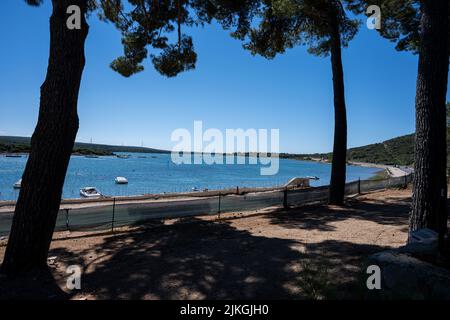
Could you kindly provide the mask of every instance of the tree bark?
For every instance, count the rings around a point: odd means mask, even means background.
[[[47,257],[58,213],[66,173],[78,128],[77,102],[82,73],[85,65],[84,46],[88,31],[88,27],[85,17],[87,6],[87,0],[52,0],[53,10],[50,20],[50,47],[48,67],[46,78],[41,88],[40,106],[38,122],[31,140],[31,150],[23,176],[22,186],[16,206],[10,234],[2,267],[2,272],[11,275],[47,267]],[[77,5],[81,10],[81,29],[70,30],[65,23],[71,15],[66,9],[71,5]]]
[[[329,204],[342,205],[344,201],[346,173],[347,143],[347,123],[345,99],[344,88],[344,80],[341,53],[341,42],[339,29],[339,25],[336,14],[331,13],[330,17],[331,37],[331,60],[333,79],[334,105],[335,119],[333,152],[331,178],[330,185],[329,200]]]
[[[412,207],[409,228],[410,232],[426,227],[439,232],[441,245],[444,235],[447,231],[447,188],[446,173],[447,157],[446,134],[446,96],[448,76],[448,42],[447,38],[448,22],[448,0],[422,0],[421,5],[421,43],[420,47],[416,93],[416,122],[414,179]]]

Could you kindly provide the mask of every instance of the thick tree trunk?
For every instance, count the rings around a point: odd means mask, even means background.
[[[31,140],[31,149],[28,161],[23,175],[22,186],[16,206],[11,230],[2,267],[2,272],[12,275],[38,268],[46,268],[46,261],[60,203],[66,172],[78,129],[77,102],[81,78],[85,62],[84,51],[84,44],[89,30],[85,18],[87,0],[53,0],[53,11],[50,20],[50,53],[46,79],[41,87],[40,108],[38,122]],[[81,29],[70,30],[65,23],[71,15],[67,13],[67,8],[71,5],[78,5],[81,10]]]
[[[447,231],[447,193],[446,170],[447,161],[446,132],[446,97],[448,73],[448,45],[447,41],[448,19],[448,0],[422,0],[421,5],[421,42],[416,93],[416,123],[414,179],[412,210],[410,217],[410,231],[426,227],[439,232],[441,243],[444,235]]]
[[[334,104],[335,119],[334,138],[332,166],[331,179],[330,184],[329,203],[339,205],[343,204],[345,191],[346,169],[347,135],[347,125],[346,110],[344,90],[344,80],[341,53],[341,45],[340,34],[337,20],[335,15],[331,15],[330,21],[331,29],[331,59],[333,78]]]

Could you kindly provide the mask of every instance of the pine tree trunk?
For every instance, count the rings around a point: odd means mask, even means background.
[[[344,90],[344,80],[341,53],[341,43],[339,29],[336,15],[331,14],[330,22],[331,28],[331,59],[333,79],[334,103],[335,120],[333,152],[329,199],[329,204],[341,205],[344,201],[346,173],[347,132],[347,125],[346,110]]]
[[[448,45],[447,41],[448,19],[448,0],[422,0],[421,5],[421,42],[416,93],[416,123],[414,179],[412,209],[410,217],[410,232],[418,229],[427,227],[439,232],[441,243],[444,235],[447,231],[447,192],[446,169],[447,162],[446,129],[446,97],[448,73]]]
[[[22,180],[22,186],[16,206],[11,230],[2,267],[2,272],[11,275],[36,269],[47,267],[47,256],[55,225],[60,203],[65,176],[78,129],[77,102],[81,78],[85,63],[84,46],[88,31],[88,26],[85,19],[87,0],[53,0],[53,11],[50,20],[50,52],[46,79],[41,87],[40,108],[38,122],[31,140],[31,149]],[[74,29],[70,30],[65,23],[71,15],[67,13],[67,8],[71,5],[78,5],[81,10],[81,30]]]

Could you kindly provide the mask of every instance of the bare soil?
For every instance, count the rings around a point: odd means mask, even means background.
[[[359,196],[348,200],[344,207],[321,204],[286,209],[275,207],[257,211],[221,215],[220,219],[216,216],[153,221],[143,225],[123,228],[114,233],[72,232],[55,233],[49,256],[57,258],[49,260],[49,272],[41,272],[24,278],[12,279],[0,278],[0,298],[77,299],[291,299],[364,298],[364,281],[362,268],[366,257],[373,253],[405,244],[407,238],[408,218],[411,190],[387,190]],[[82,267],[81,290],[70,291],[66,287],[66,268],[70,265],[78,265]],[[0,241],[0,262],[3,258],[6,243],[6,239]]]

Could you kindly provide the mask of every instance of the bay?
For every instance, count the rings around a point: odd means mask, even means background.
[[[111,156],[92,158],[81,156],[72,156],[70,162],[63,192],[63,198],[80,198],[79,191],[82,187],[94,186],[104,195],[113,196],[139,195],[153,193],[187,192],[195,188],[202,190],[206,188],[211,190],[240,187],[264,187],[281,186],[294,177],[317,176],[320,180],[312,180],[311,185],[316,186],[329,184],[331,164],[287,159],[279,159],[279,172],[272,176],[260,176],[260,165],[247,164],[239,164],[191,165],[185,164],[177,165],[172,162],[170,154],[154,154],[132,153],[128,159],[123,159]],[[0,155],[0,200],[16,200],[20,191],[13,188],[13,184],[21,178],[27,159],[26,155],[19,158],[10,158]],[[356,166],[347,166],[347,182],[359,179],[368,179],[381,169]],[[118,175],[128,178],[129,184],[125,185],[116,185],[114,180]]]

